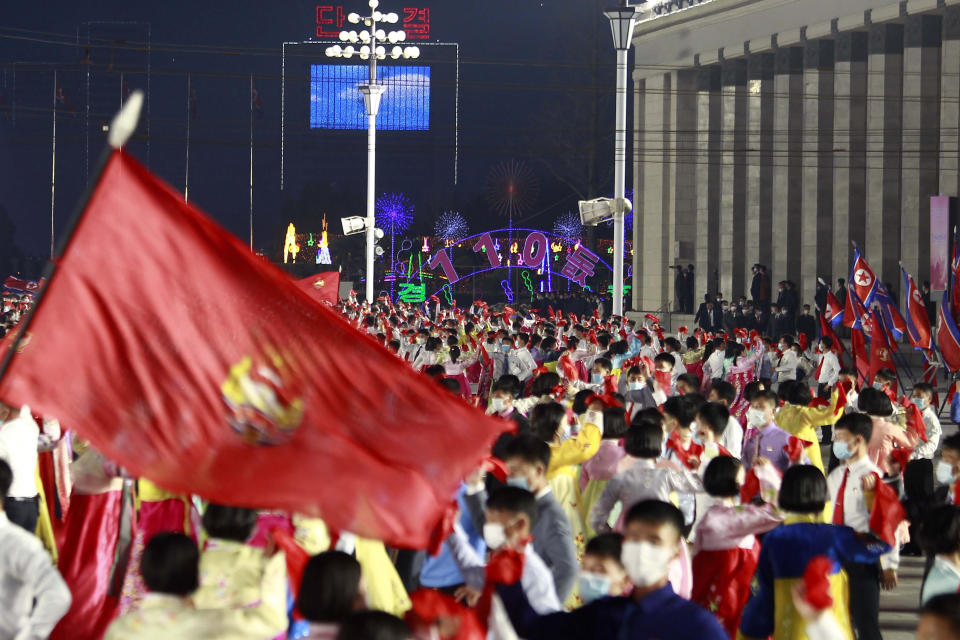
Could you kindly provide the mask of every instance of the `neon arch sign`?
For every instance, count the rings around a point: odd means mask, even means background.
[[[581,244],[543,230],[520,228],[509,228],[488,231],[467,237],[448,247],[440,248],[422,267],[430,270],[435,276],[448,281],[431,294],[439,296],[442,292],[449,300],[452,285],[479,275],[503,269],[521,269],[525,274],[532,270],[545,277],[546,285],[541,291],[552,290],[552,276],[557,275],[585,289],[596,290],[594,284],[598,279],[602,282],[611,280],[613,273],[611,265]],[[486,255],[486,262],[482,266],[465,272],[454,264],[454,250]],[[509,302],[514,294],[508,278],[500,283]],[[530,292],[535,292],[528,275],[522,282]],[[605,277],[599,277],[596,271],[602,266],[605,270]],[[561,268],[554,268],[551,262],[553,258],[559,264]]]

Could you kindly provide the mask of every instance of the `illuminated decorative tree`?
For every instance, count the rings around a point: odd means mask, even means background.
[[[435,232],[436,236],[448,242],[455,243],[467,236],[470,232],[466,221],[460,213],[455,211],[448,211],[441,214],[437,219],[435,225]]]
[[[328,241],[328,229],[325,213],[322,220],[323,228],[321,239],[318,249],[316,263],[319,264],[332,264]]]
[[[583,233],[583,227],[579,215],[568,211],[560,216],[555,223],[554,228],[554,234],[564,239],[573,244],[581,240]]]

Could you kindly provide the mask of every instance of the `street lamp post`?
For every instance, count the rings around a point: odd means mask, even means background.
[[[612,314],[623,315],[623,286],[625,239],[625,179],[626,165],[628,52],[632,42],[637,13],[636,7],[627,5],[626,0],[622,0],[621,6],[605,11],[604,15],[609,19],[617,55],[616,125],[615,136],[615,187],[614,238],[613,297]]]
[[[362,23],[367,29],[360,31],[342,31],[339,35],[340,40],[348,44],[343,47],[337,44],[327,48],[325,53],[329,57],[351,58],[356,55],[363,60],[369,60],[369,70],[368,83],[359,85],[358,88],[363,98],[368,122],[367,183],[367,203],[365,224],[366,250],[366,300],[371,304],[374,299],[375,219],[376,118],[385,87],[377,82],[377,61],[390,57],[395,60],[399,58],[418,58],[420,53],[418,47],[400,47],[397,43],[405,41],[406,35],[403,30],[387,33],[378,28],[378,23],[396,24],[400,19],[396,13],[383,14],[377,10],[380,0],[369,0],[371,15],[364,17],[352,12],[346,18],[352,24]],[[388,52],[383,43],[388,42],[395,46]],[[358,49],[352,45],[358,42],[363,43]]]

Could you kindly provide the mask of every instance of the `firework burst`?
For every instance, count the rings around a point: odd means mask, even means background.
[[[435,230],[436,236],[446,241],[456,242],[469,235],[469,229],[466,221],[460,213],[455,211],[448,211],[441,214],[437,219],[435,223]]]
[[[491,207],[502,216],[512,218],[518,217],[527,211],[536,201],[539,194],[539,184],[533,172],[525,163],[515,160],[508,160],[500,163],[493,169],[488,177],[485,189],[486,198]]]
[[[568,211],[560,216],[555,223],[554,228],[554,234],[563,238],[571,243],[575,243],[582,238],[583,228],[579,215],[573,213]]]
[[[410,228],[414,215],[414,207],[408,198],[403,193],[385,193],[378,198],[375,205],[375,217],[378,226],[386,232],[395,233],[401,233]]]

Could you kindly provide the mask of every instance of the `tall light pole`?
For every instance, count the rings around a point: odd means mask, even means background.
[[[377,82],[377,61],[390,57],[395,60],[399,58],[418,58],[420,53],[418,47],[401,47],[397,44],[405,40],[406,34],[403,30],[387,33],[378,27],[378,23],[396,24],[400,19],[396,13],[383,14],[377,10],[380,0],[369,0],[371,15],[363,17],[356,13],[350,13],[346,19],[352,24],[362,23],[367,29],[360,31],[343,31],[339,34],[340,40],[348,44],[344,47],[336,45],[327,48],[325,53],[329,57],[350,58],[357,54],[361,60],[369,60],[369,70],[368,83],[357,86],[363,98],[368,121],[367,186],[367,200],[365,236],[366,240],[366,300],[371,304],[374,298],[375,220],[376,117],[385,87]],[[389,53],[383,43],[394,45]],[[357,49],[352,45],[358,42],[363,44]]]
[[[626,170],[628,53],[632,42],[637,13],[636,7],[627,5],[626,0],[622,0],[619,7],[605,11],[604,14],[610,21],[617,57],[616,123],[615,138],[615,188],[614,237],[613,296],[612,315],[623,315],[623,285],[625,241],[625,174]]]

